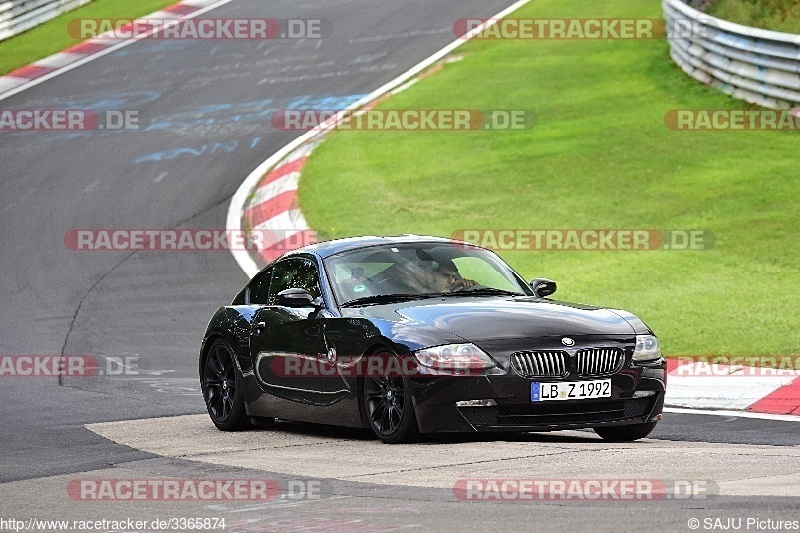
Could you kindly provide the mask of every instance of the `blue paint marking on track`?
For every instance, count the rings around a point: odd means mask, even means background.
[[[145,132],[183,128],[201,127],[231,123],[257,122],[266,120],[267,123],[276,109],[273,105],[273,98],[237,104],[224,103],[198,106],[185,111],[170,115],[161,121],[152,123],[145,128]]]
[[[97,130],[65,132],[13,132],[8,135],[30,136],[32,143],[48,143],[105,138],[117,135],[134,135],[138,133],[181,132],[177,139],[197,131],[204,135],[201,143],[174,147],[167,150],[141,155],[133,160],[133,164],[171,160],[184,155],[196,157],[217,152],[221,150],[230,151],[243,148],[255,149],[263,140],[263,134],[272,127],[270,120],[275,111],[286,109],[342,110],[365,95],[358,94],[340,96],[326,95],[320,96],[304,95],[276,100],[270,98],[238,103],[218,103],[197,105],[190,108],[156,118],[149,122],[143,119],[139,129]],[[100,113],[107,110],[146,110],[146,105],[160,99],[162,95],[156,91],[133,91],[129,92],[100,94],[86,98],[29,102],[25,107],[91,110]],[[239,135],[231,139],[231,126],[239,129]],[[221,137],[215,138],[213,128],[224,130],[215,133]],[[224,149],[223,143],[228,143]]]
[[[208,145],[203,145],[199,148],[181,148],[173,150],[151,154],[134,160],[134,164],[150,161],[154,162],[161,161],[165,161],[175,159],[181,155],[188,155],[199,156],[207,152]]]
[[[362,94],[341,96],[314,96],[308,95],[296,97],[283,106],[275,107],[272,99],[268,99],[238,104],[221,103],[199,106],[170,116],[160,122],[151,123],[145,130],[149,132],[237,124],[259,122],[269,124],[272,114],[280,109],[297,109],[336,110],[343,109],[362,98]],[[172,160],[182,156],[196,157],[221,151],[233,152],[241,147],[246,148],[249,141],[249,149],[255,149],[261,141],[261,136],[254,136],[246,141],[217,141],[200,145],[179,147],[168,150],[146,154],[134,159],[133,164]]]
[[[240,144],[238,140],[234,140],[227,143],[216,142],[212,144],[204,144],[198,147],[187,147],[161,152],[151,154],[135,159],[132,163],[137,164],[147,162],[157,162],[171,160],[175,159],[183,155],[200,156],[206,153],[213,154],[219,151],[232,152],[236,150]]]

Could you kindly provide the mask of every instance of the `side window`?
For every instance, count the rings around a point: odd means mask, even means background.
[[[290,288],[298,288],[305,289],[315,297],[319,297],[321,294],[316,266],[311,261],[304,259],[291,259],[282,262],[273,267],[273,271],[272,282],[270,286],[268,300],[268,305],[274,305],[277,294],[283,290]]]
[[[255,304],[266,305],[268,302],[269,290],[272,274],[272,269],[263,272],[250,284],[249,301],[250,304]]]

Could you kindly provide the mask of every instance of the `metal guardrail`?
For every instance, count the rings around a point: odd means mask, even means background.
[[[672,59],[689,75],[701,82],[739,99],[773,109],[790,109],[800,107],[800,35],[784,33],[748,27],[710,16],[695,9],[682,0],[663,0],[662,5],[669,38]],[[698,1],[687,0],[696,6]]]
[[[0,0],[0,41],[25,31],[49,20],[61,14],[90,3],[90,0]]]

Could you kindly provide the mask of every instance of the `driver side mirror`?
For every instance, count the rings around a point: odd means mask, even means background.
[[[318,310],[323,308],[324,306],[320,298],[314,298],[314,296],[305,289],[297,288],[290,288],[279,292],[276,296],[276,304],[282,306],[292,308],[299,308],[312,307]]]
[[[556,292],[557,286],[556,282],[552,280],[545,278],[536,278],[529,283],[534,292],[535,296],[539,298],[543,298],[552,294]]]

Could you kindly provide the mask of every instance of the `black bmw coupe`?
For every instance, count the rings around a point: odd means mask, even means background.
[[[521,432],[592,428],[604,439],[629,442],[649,435],[661,417],[666,385],[666,366],[657,337],[639,318],[625,311],[556,301],[548,298],[557,288],[553,281],[541,278],[528,283],[491,251],[467,243],[435,237],[405,236],[348,238],[311,245],[289,252],[259,272],[228,306],[221,307],[210,320],[199,357],[201,387],[211,420],[221,430],[232,431],[272,425],[278,419],[371,429],[384,443],[414,442],[422,433]]]

